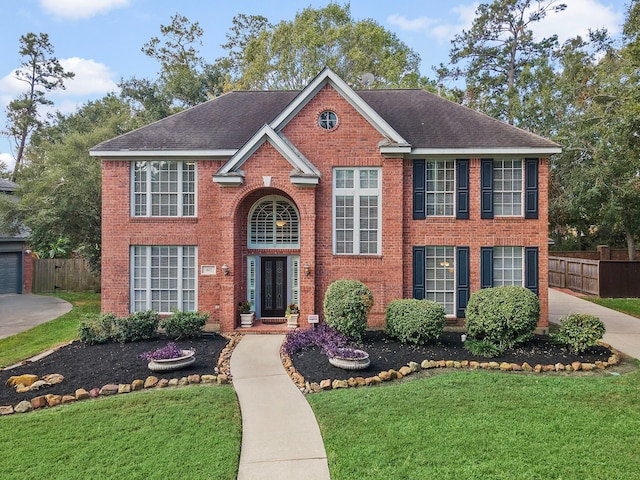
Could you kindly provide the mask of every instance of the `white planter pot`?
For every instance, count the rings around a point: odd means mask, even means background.
[[[182,350],[183,356],[171,359],[165,359],[153,360],[148,363],[148,367],[151,371],[158,372],[177,370],[185,367],[195,362],[195,350]]]
[[[252,312],[248,313],[242,313],[240,314],[241,322],[241,327],[244,328],[248,328],[252,326],[253,325],[253,321],[255,317],[255,312]]]
[[[361,350],[355,350],[358,352],[362,352],[363,358],[354,359],[350,358],[333,357],[329,357],[329,361],[333,366],[347,370],[358,370],[366,368],[370,365],[370,361],[369,354]]]
[[[297,328],[298,324],[299,314],[290,314],[288,318],[287,319],[287,324],[288,328]]]

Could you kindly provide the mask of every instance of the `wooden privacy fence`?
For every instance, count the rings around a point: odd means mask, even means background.
[[[92,272],[88,267],[88,262],[83,258],[60,259],[55,258],[53,259],[38,259],[34,260],[33,282],[32,289],[33,293],[41,293],[61,291],[83,292],[87,291],[100,292],[100,276]]]
[[[549,256],[549,287],[566,288],[578,292],[601,297],[621,298],[640,297],[640,261],[617,261]]]

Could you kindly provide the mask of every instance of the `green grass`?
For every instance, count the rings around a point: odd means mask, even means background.
[[[0,457],[0,476],[3,480],[44,479],[190,479],[235,479],[238,471],[241,439],[241,420],[236,396],[232,386],[199,386],[138,392],[35,411],[27,414],[16,414],[0,418],[0,443],[3,453]]]
[[[640,298],[606,298],[584,297],[584,299],[602,306],[630,315],[640,318]]]
[[[446,374],[381,387],[330,391],[307,396],[318,419],[325,443],[332,478],[343,480],[356,479],[484,479],[640,479],[640,445],[636,439],[640,428],[640,374],[638,370],[623,376],[599,376],[513,375],[490,372],[465,372]]]
[[[59,293],[54,296],[67,300],[73,307],[70,312],[55,319],[37,326],[27,331],[0,340],[0,368],[8,366],[31,357],[53,346],[70,341],[77,337],[77,329],[79,321],[84,314],[100,313],[100,294],[94,293]]]

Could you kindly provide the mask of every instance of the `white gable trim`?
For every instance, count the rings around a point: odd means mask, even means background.
[[[240,185],[244,176],[238,169],[267,141],[293,166],[294,170],[291,175],[292,181],[294,184],[294,178],[306,178],[305,184],[317,184],[320,176],[320,173],[314,165],[307,159],[292,145],[282,136],[277,134],[269,125],[264,125],[242,148],[238,150],[226,164],[214,175],[213,180],[218,183],[230,185]]]
[[[326,84],[330,84],[338,93],[360,113],[379,133],[392,142],[398,144],[406,145],[409,143],[397,132],[374,110],[343,80],[334,72],[329,67],[325,67],[311,82],[306,88],[301,91],[280,115],[273,120],[270,124],[276,132],[280,132],[284,127]]]
[[[89,155],[93,157],[118,157],[117,160],[121,160],[125,157],[195,157],[220,158],[222,159],[231,157],[239,150],[235,149],[218,149],[216,150],[118,150],[112,151],[106,150],[102,151],[98,150],[90,150]]]

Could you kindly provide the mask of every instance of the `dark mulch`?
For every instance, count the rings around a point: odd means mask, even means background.
[[[613,354],[610,350],[601,346],[592,347],[581,355],[576,355],[563,348],[549,342],[548,337],[538,336],[518,348],[507,351],[502,356],[489,359],[473,356],[464,347],[459,333],[444,332],[437,345],[410,346],[391,339],[379,330],[375,332],[366,332],[360,347],[369,353],[371,364],[367,369],[352,371],[345,370],[332,366],[319,348],[314,348],[295,354],[291,357],[296,370],[310,382],[319,382],[324,379],[341,380],[356,376],[368,377],[390,369],[398,369],[412,361],[420,363],[424,360],[465,360],[483,362],[494,361],[499,363],[504,362],[522,364],[526,362],[533,366],[537,364],[546,365],[560,363],[566,365],[576,361],[584,363],[594,363],[598,361],[606,361]]]
[[[46,394],[73,395],[76,389],[83,388],[88,391],[109,384],[131,383],[135,379],[145,380],[150,374],[160,378],[178,378],[194,374],[214,374],[222,348],[229,342],[226,338],[215,334],[205,334],[198,338],[180,340],[175,342],[182,349],[195,349],[196,361],[188,367],[172,372],[151,372],[147,366],[147,361],[139,358],[141,353],[165,346],[169,340],[161,337],[156,339],[122,344],[118,343],[109,343],[97,345],[87,345],[78,341],[72,343],[37,361],[0,372],[0,405],[14,405],[23,400],[29,400],[37,396]],[[57,372],[65,377],[62,383],[34,392],[19,394],[12,388],[6,385],[6,380],[11,376],[25,374],[34,374],[40,377]]]

